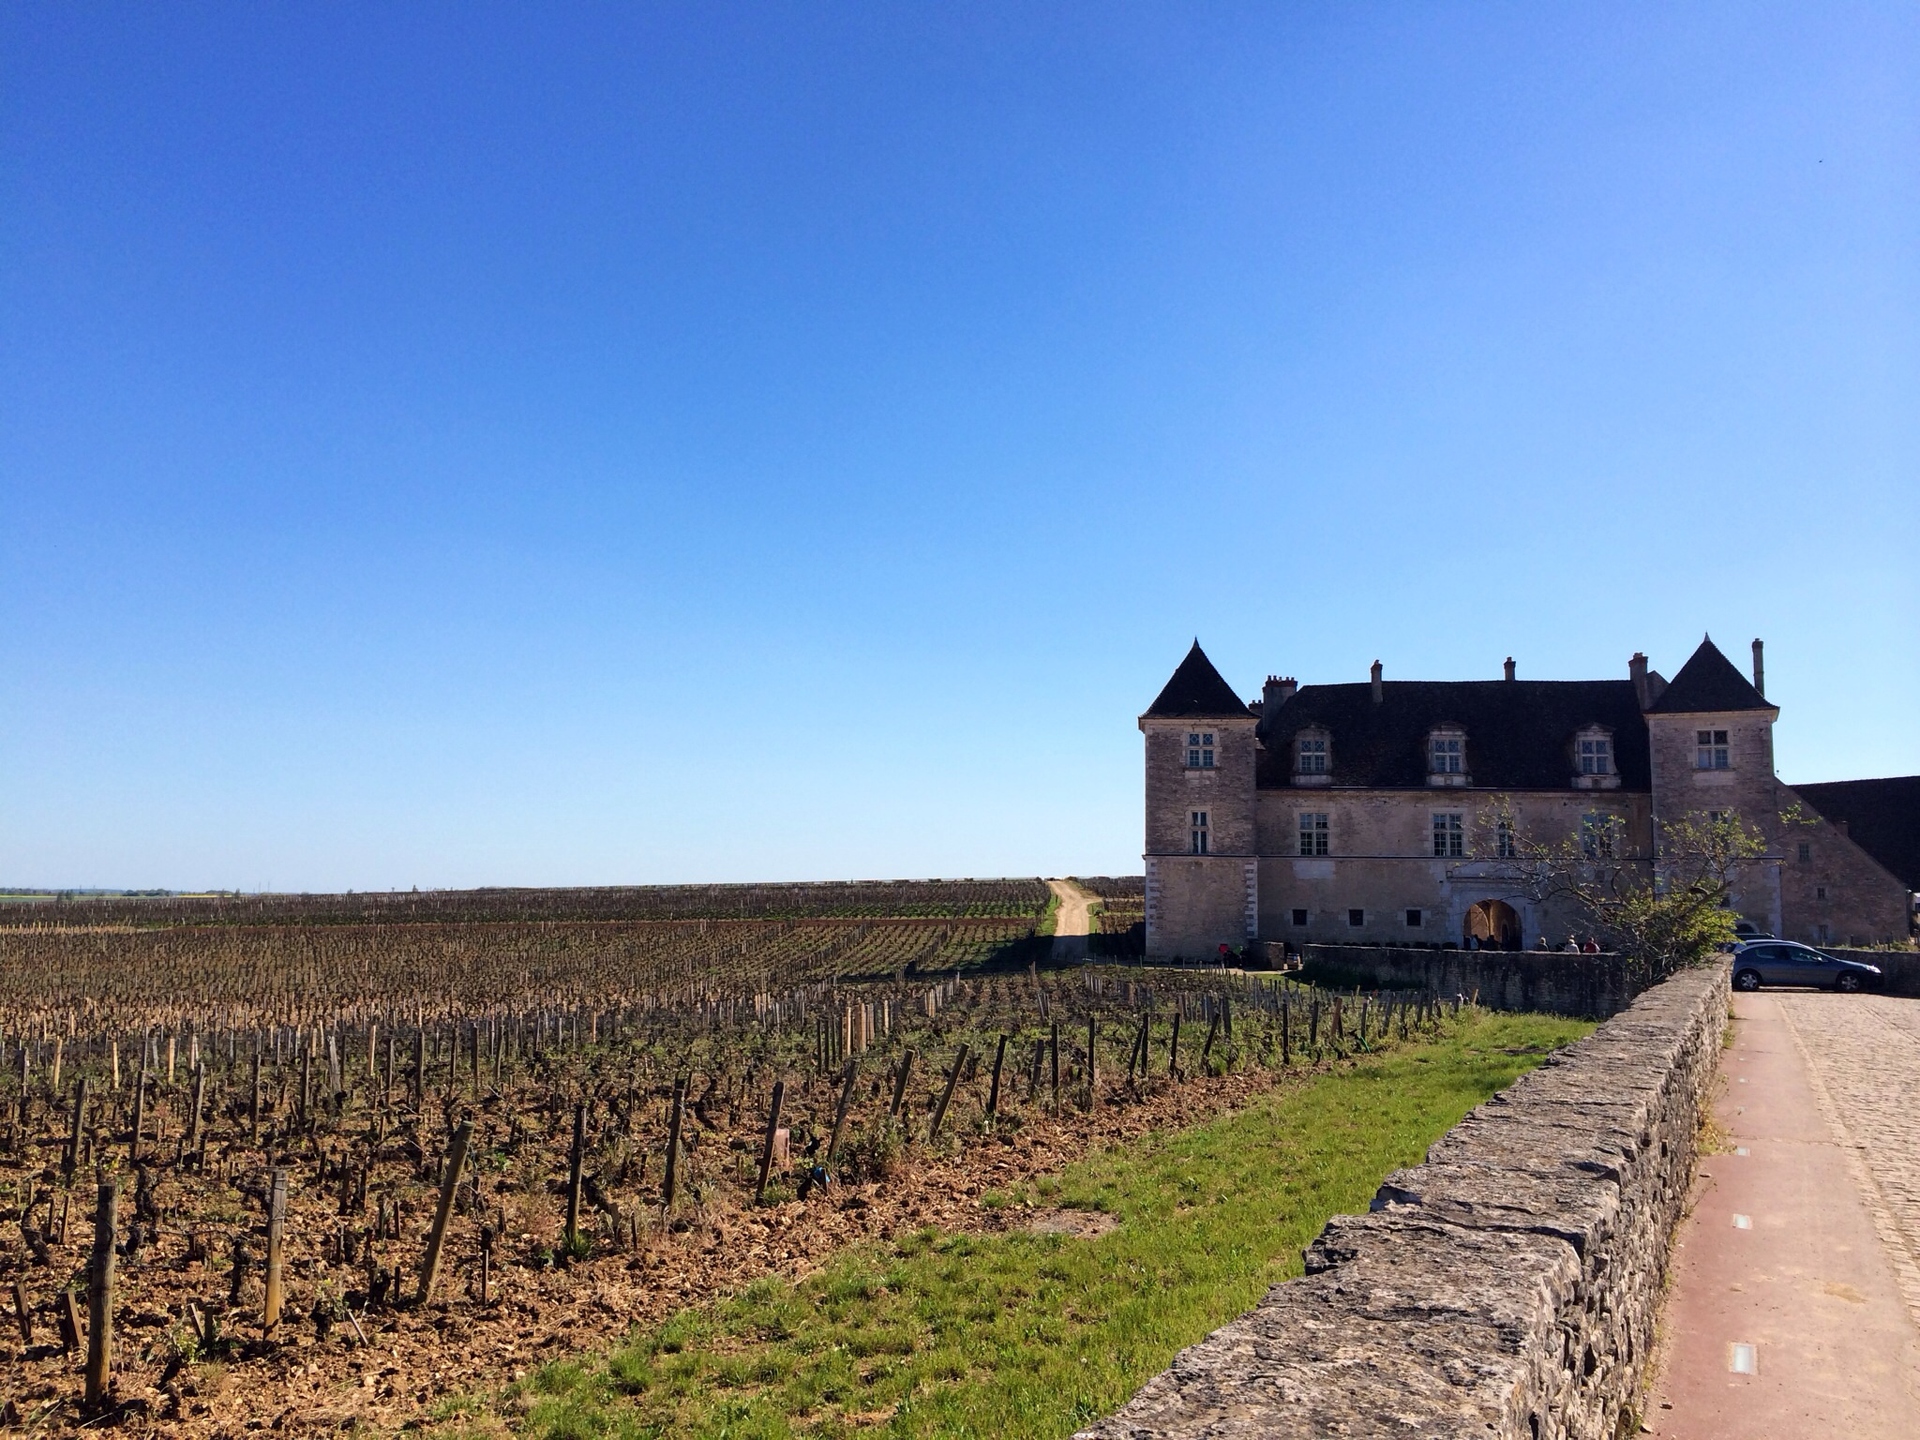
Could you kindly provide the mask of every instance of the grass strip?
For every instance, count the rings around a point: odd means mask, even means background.
[[[1271,1284],[1300,1273],[1300,1251],[1332,1214],[1362,1210],[1386,1172],[1421,1160],[1426,1147],[1471,1108],[1592,1026],[1545,1016],[1467,1014],[1441,1038],[1361,1058],[1277,1089],[1240,1113],[1096,1154],[1017,1195],[993,1197],[1015,1226],[1028,1204],[1106,1212],[1120,1224],[1096,1240],[1013,1229],[973,1235],[924,1230],[884,1246],[855,1247],[800,1284],[769,1279],[726,1301],[685,1311],[600,1360],[549,1364],[504,1397],[542,1440],[595,1440],[604,1436],[772,1437],[813,1436],[1062,1437],[1117,1407],[1182,1348],[1252,1306]]]

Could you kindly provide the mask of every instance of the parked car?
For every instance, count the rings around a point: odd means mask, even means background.
[[[1802,944],[1770,938],[1737,943],[1732,951],[1733,987],[1750,992],[1764,985],[1798,986],[1858,991],[1864,983],[1878,979],[1882,972],[1877,966],[1836,956]]]

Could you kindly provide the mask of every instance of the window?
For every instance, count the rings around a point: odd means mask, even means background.
[[[1710,825],[1717,826],[1721,824],[1724,818],[1725,812],[1718,810],[1708,810],[1708,817]]]
[[[1589,859],[1613,858],[1615,851],[1615,832],[1618,822],[1614,816],[1601,812],[1588,812],[1581,817],[1580,837],[1582,853]]]
[[[1299,844],[1298,853],[1303,856],[1325,856],[1329,854],[1329,826],[1327,812],[1300,812],[1299,817]]]
[[[1304,775],[1323,775],[1328,773],[1328,745],[1326,736],[1301,736],[1297,742],[1297,758],[1296,773]]]
[[[1798,842],[1797,851],[1797,858],[1800,863],[1809,863],[1811,859],[1811,847],[1810,842]]]
[[[1592,776],[1603,776],[1612,774],[1611,743],[1610,737],[1599,735],[1581,738],[1578,743],[1579,774]]]
[[[1703,730],[1696,731],[1697,739],[1696,768],[1702,770],[1722,770],[1730,768],[1730,756],[1727,730]]]
[[[1820,901],[1824,901],[1828,899],[1828,891],[1826,886],[1822,885],[1816,887],[1816,891],[1815,898]]]
[[[1437,734],[1430,737],[1430,774],[1461,774],[1464,769],[1464,737],[1457,734]]]
[[[1350,908],[1347,913],[1348,923],[1351,928],[1362,928],[1365,924],[1365,910],[1360,908]]]
[[[1190,849],[1192,854],[1204,855],[1209,853],[1209,813],[1204,811],[1190,812]]]
[[[1423,923],[1423,911],[1418,908],[1410,908],[1405,911],[1405,922],[1407,927],[1411,929],[1421,928]]]
[[[1186,764],[1188,769],[1215,769],[1215,732],[1190,732],[1187,737],[1187,757]]]
[[[1463,817],[1461,812],[1435,812],[1432,816],[1432,852],[1435,857],[1457,858],[1464,856],[1464,838]]]
[[[1817,928],[1817,937],[1821,943],[1828,943],[1830,940],[1830,930],[1829,925],[1825,923],[1820,923]]]
[[[1514,823],[1511,818],[1503,817],[1497,820],[1495,834],[1497,857],[1505,859],[1515,858],[1516,853]]]
[[[1294,908],[1291,912],[1291,921],[1294,926],[1306,926],[1308,922],[1308,911],[1303,908]]]

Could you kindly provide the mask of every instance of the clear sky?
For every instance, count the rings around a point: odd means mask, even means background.
[[[1623,676],[1635,648],[1670,676],[1707,630],[1738,664],[1763,635],[1787,780],[1920,772],[1920,8],[1874,5],[999,5],[31,5],[0,8],[0,883],[316,889],[1139,871],[1141,712],[1195,636],[1248,698],[1270,670],[1314,681],[1432,678]]]

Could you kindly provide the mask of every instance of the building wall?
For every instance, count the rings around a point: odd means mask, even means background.
[[[1773,711],[1648,715],[1655,821],[1666,823],[1731,811],[1761,832],[1768,842],[1765,854],[1733,879],[1732,906],[1741,915],[1769,933],[1782,933],[1780,809],[1783,789],[1775,777],[1772,739]],[[1726,770],[1702,770],[1696,767],[1697,732],[1701,730],[1728,730],[1732,762]]]
[[[1621,819],[1622,859],[1649,858],[1651,839],[1650,797],[1643,793],[1614,791],[1516,792],[1439,788],[1421,791],[1302,787],[1261,790],[1258,797],[1259,935],[1264,940],[1328,944],[1462,943],[1469,908],[1486,899],[1504,900],[1519,915],[1523,944],[1531,947],[1544,935],[1556,947],[1587,928],[1571,905],[1533,901],[1495,858],[1495,824],[1502,811],[1513,814],[1521,837],[1551,844],[1577,835],[1584,816],[1593,812]],[[1435,858],[1432,853],[1432,815],[1453,811],[1463,815],[1465,857]],[[1301,857],[1298,852],[1298,816],[1303,811],[1329,815],[1329,856]],[[1308,911],[1305,925],[1293,923],[1296,908]],[[1418,927],[1409,924],[1408,909],[1420,910]],[[1361,925],[1350,923],[1354,909],[1363,911]]]
[[[1799,802],[1791,787],[1779,786],[1780,813],[1777,817],[1781,863],[1782,924],[1776,933],[1786,938],[1823,946],[1904,943],[1908,936],[1909,893],[1903,883],[1884,869],[1842,830]]]
[[[1216,955],[1221,944],[1237,948],[1254,937],[1253,917],[1257,911],[1257,864],[1252,856],[1147,856],[1147,955],[1156,958],[1206,959]]]
[[[1255,720],[1243,718],[1178,721],[1142,720],[1146,752],[1146,948],[1148,956],[1199,958],[1214,955],[1222,943],[1237,947],[1253,937],[1257,903],[1254,818]],[[1187,736],[1196,730],[1215,734],[1215,764],[1210,770],[1186,767]],[[1198,810],[1208,815],[1208,854],[1191,854],[1192,814]]]

